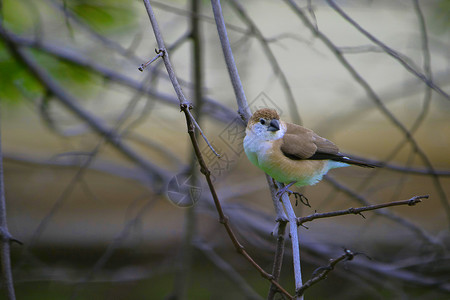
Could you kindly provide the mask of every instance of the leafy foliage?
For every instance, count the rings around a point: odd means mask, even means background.
[[[130,0],[97,0],[93,1],[81,0],[63,1],[63,7],[80,21],[89,26],[91,30],[114,35],[126,33],[135,26],[135,12]],[[38,81],[34,78],[28,72],[9,52],[4,43],[0,39],[0,101],[10,103],[21,103],[23,99],[28,98],[34,99],[41,96],[44,92]],[[16,34],[22,35],[35,34],[36,26],[41,26],[55,21],[62,14],[40,14],[40,8],[45,9],[50,7],[42,7],[46,2],[35,2],[31,5],[26,1],[4,0],[2,4],[2,19],[5,27]],[[33,54],[36,60],[67,89],[78,96],[82,96],[91,91],[98,77],[85,68],[63,61],[33,49]],[[77,30],[78,28],[74,22],[66,16],[66,26],[70,26],[69,31]],[[40,20],[43,24],[37,25],[35,20]],[[44,39],[48,37],[44,33]],[[34,36],[39,39],[43,37]],[[50,9],[58,9],[54,7]]]
[[[79,17],[93,28],[102,32],[113,33],[123,32],[135,24],[136,17],[129,0],[98,0],[94,1],[84,0],[79,0],[75,1],[65,1],[65,5]]]
[[[43,91],[39,83],[12,57],[10,55],[4,44],[0,41],[0,92],[0,99],[2,102],[13,103],[19,103],[23,98],[24,94],[31,97],[39,96]]]

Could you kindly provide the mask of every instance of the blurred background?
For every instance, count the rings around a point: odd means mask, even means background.
[[[229,299],[266,299],[270,285],[234,249],[219,220],[207,187],[194,159],[184,117],[161,60],[157,60],[140,73],[138,67],[155,56],[156,41],[142,1],[120,0],[1,0],[0,77],[1,129],[9,232],[24,245],[12,244],[13,275],[18,299]],[[221,1],[230,42],[251,111],[267,106],[277,109],[285,121],[300,123],[339,145],[341,151],[385,166],[374,170],[353,167],[334,170],[319,184],[299,190],[310,200],[311,209],[301,204],[293,208],[298,216],[407,199],[424,194],[430,198],[415,206],[405,206],[313,221],[299,228],[303,275],[307,280],[315,270],[348,249],[362,254],[338,266],[326,279],[306,291],[308,299],[448,299],[450,292],[449,230],[450,220],[450,50],[450,1],[337,1],[338,7],[356,23],[356,27],[325,1],[251,1]],[[271,233],[277,222],[265,174],[249,163],[242,149],[243,130],[209,1],[186,1],[151,1],[180,83],[206,136],[223,158],[217,159],[200,137],[199,142],[224,209],[241,243],[266,271],[271,272],[276,240]],[[280,283],[293,294],[294,286],[290,247],[288,237]]]

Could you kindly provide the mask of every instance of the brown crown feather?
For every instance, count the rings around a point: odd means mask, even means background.
[[[249,121],[249,124],[253,124],[259,122],[259,121],[261,118],[269,120],[275,119],[279,120],[279,116],[276,110],[268,108],[264,108],[256,111],[252,116]]]

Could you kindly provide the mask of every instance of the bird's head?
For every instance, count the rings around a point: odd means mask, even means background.
[[[252,116],[249,121],[247,125],[247,130],[251,131],[255,135],[260,138],[266,140],[275,140],[281,138],[285,134],[286,128],[284,124],[280,120],[278,113],[274,109],[264,108],[256,111]]]

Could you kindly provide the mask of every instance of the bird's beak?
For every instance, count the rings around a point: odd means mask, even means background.
[[[278,131],[280,128],[279,121],[275,119],[272,119],[269,126],[267,130],[270,131]]]

